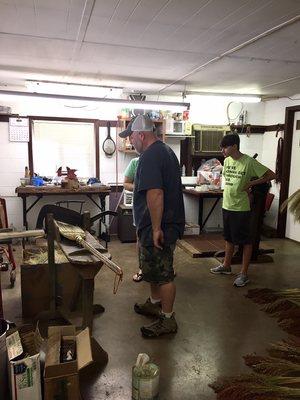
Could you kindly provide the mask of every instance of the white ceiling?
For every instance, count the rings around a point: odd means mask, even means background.
[[[254,93],[272,96],[290,96],[300,92],[300,0],[59,0],[0,0],[0,89],[22,87],[26,79],[47,80],[120,86],[130,90],[165,94],[185,91],[241,93]]]

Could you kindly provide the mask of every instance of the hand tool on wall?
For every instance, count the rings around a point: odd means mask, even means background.
[[[110,130],[111,126],[110,125],[110,121],[108,121],[107,124],[107,136],[103,143],[102,148],[104,152],[107,157],[112,157],[116,150],[116,145],[114,141],[111,136]]]

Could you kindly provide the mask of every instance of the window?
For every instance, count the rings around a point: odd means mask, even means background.
[[[68,167],[76,170],[77,177],[88,177],[95,176],[96,169],[95,164],[95,144],[94,123],[78,122],[52,121],[47,121],[33,120],[32,148],[34,171],[42,176],[55,176],[57,170],[61,165],[64,171]]]

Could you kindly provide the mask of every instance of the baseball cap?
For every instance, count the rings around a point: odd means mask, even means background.
[[[153,132],[154,130],[154,125],[152,121],[148,116],[142,115],[138,115],[133,122],[131,128],[132,132],[136,131],[147,132]]]
[[[128,125],[126,129],[119,133],[119,137],[124,138],[125,138],[131,135],[133,131],[132,132],[132,128],[133,120],[131,120]]]

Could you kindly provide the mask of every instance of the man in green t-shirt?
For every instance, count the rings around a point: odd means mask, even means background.
[[[231,262],[234,252],[234,245],[243,245],[243,256],[241,272],[235,280],[234,285],[238,287],[244,286],[250,281],[247,274],[252,252],[252,239],[250,233],[250,203],[248,194],[250,193],[252,187],[275,179],[276,175],[269,169],[251,157],[240,152],[240,140],[238,134],[229,134],[223,137],[220,146],[225,157],[222,177],[225,181],[222,210],[223,212],[224,236],[226,242],[225,251],[225,257],[223,263],[209,271],[214,274],[231,274]]]
[[[139,158],[140,157],[136,157],[131,160],[126,169],[124,173],[124,181],[123,183],[124,189],[133,192],[134,188],[134,182],[135,174],[137,169]],[[138,282],[142,281],[143,279],[142,271],[139,267],[139,271],[133,275],[133,281]]]
[[[132,191],[134,190],[134,179],[138,164],[139,157],[136,157],[132,159],[128,165],[124,173],[124,181],[123,185],[125,190]]]

